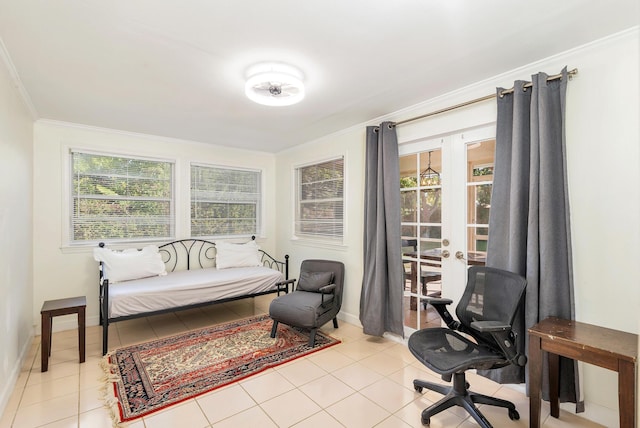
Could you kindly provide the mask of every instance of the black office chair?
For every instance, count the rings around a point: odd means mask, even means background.
[[[510,419],[516,420],[520,417],[513,403],[504,400],[471,392],[465,376],[465,371],[469,369],[495,369],[510,365],[524,366],[526,361],[523,346],[524,340],[516,341],[516,334],[524,334],[524,332],[513,332],[512,325],[517,312],[523,305],[526,280],[520,276],[503,270],[482,266],[472,266],[468,271],[468,282],[462,298],[456,308],[457,321],[453,319],[446,306],[452,303],[452,300],[443,298],[427,298],[428,303],[434,306],[446,324],[448,328],[429,328],[417,331],[410,336],[408,346],[413,355],[428,368],[441,375],[442,379],[448,382],[453,378],[453,386],[437,384],[416,379],[413,383],[416,391],[421,392],[425,388],[445,395],[442,399],[422,412],[422,423],[429,426],[431,417],[455,405],[464,407],[482,428],[492,428],[489,422],[476,407],[474,403],[492,405],[507,408]],[[464,333],[467,337],[457,332]]]

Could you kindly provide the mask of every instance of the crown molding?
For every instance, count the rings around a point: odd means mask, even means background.
[[[20,94],[23,101],[33,120],[36,121],[39,116],[37,111],[34,106],[30,96],[22,83],[20,78],[7,49],[1,37],[0,38],[0,57],[8,70],[10,78],[12,81],[14,86]]]

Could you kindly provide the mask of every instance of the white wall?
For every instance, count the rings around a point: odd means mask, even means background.
[[[540,70],[554,75],[564,66],[578,68],[579,73],[568,85],[566,134],[572,227],[576,320],[616,329],[637,333],[640,304],[640,223],[640,159],[638,66],[639,36],[636,28],[628,31],[503,74],[371,122],[376,124],[383,120],[402,120],[493,93],[496,87],[510,88],[515,80],[527,80]],[[331,258],[345,261],[347,268],[344,304],[340,318],[357,321],[362,275],[362,235],[364,172],[364,128],[367,124],[352,128],[283,152],[278,155],[278,181],[282,186],[278,193],[278,249],[291,254],[294,266],[305,258],[316,257]],[[348,191],[346,210],[348,225],[344,248],[308,248],[291,240],[293,196],[292,169],[295,165],[345,153]],[[466,129],[495,121],[495,101],[489,101],[398,127],[399,143]],[[587,403],[586,416],[607,426],[617,426],[617,378],[614,373],[584,364],[583,386]]]
[[[364,150],[365,128],[332,135],[315,142],[304,144],[280,153],[277,158],[278,206],[278,221],[277,225],[278,251],[283,254],[290,254],[290,277],[297,278],[301,261],[314,258],[339,260],[345,264],[345,280],[342,309],[339,317],[359,326],[359,307],[362,276],[362,236],[364,174]],[[340,246],[325,245],[293,239],[295,193],[293,175],[294,168],[306,164],[319,162],[344,155],[345,175],[345,239]]]
[[[20,372],[22,360],[31,345],[33,316],[32,253],[33,238],[32,231],[32,177],[33,173],[32,118],[16,87],[15,83],[4,62],[0,59],[0,169],[2,176],[0,183],[0,253],[0,416],[6,406]],[[0,58],[4,56],[0,44]]]
[[[570,84],[571,91],[567,111],[568,164],[572,209],[572,220],[577,319],[583,321],[638,334],[638,315],[640,311],[640,247],[640,189],[639,84],[638,30],[624,37],[613,38],[594,48],[591,55],[574,58],[581,70],[580,77]],[[617,378],[607,370],[585,365],[583,380],[585,399],[610,408],[617,408]]]
[[[91,247],[74,248],[64,247],[63,224],[68,221],[64,214],[67,205],[65,175],[68,167],[65,163],[69,148],[101,151],[111,153],[120,153],[176,160],[176,189],[189,189],[189,162],[259,169],[263,170],[263,187],[265,194],[265,235],[257,239],[262,248],[276,257],[274,233],[275,227],[275,155],[220,147],[204,144],[109,130],[99,129],[47,121],[37,121],[34,126],[34,237],[34,282],[32,315],[34,324],[39,328],[38,313],[44,300],[83,295],[87,297],[87,325],[99,324],[97,266],[93,259]],[[188,238],[189,193],[176,191],[177,196],[176,205],[183,215],[177,238]],[[76,328],[77,322],[73,316],[57,317],[54,323],[54,331],[69,328]]]

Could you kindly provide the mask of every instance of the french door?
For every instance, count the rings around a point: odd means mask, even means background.
[[[405,333],[409,334],[418,329],[441,324],[436,311],[423,300],[428,296],[442,296],[452,299],[451,312],[453,313],[466,285],[466,273],[468,265],[485,263],[495,146],[495,126],[486,126],[437,138],[428,138],[399,145],[400,165],[401,214],[403,257],[403,265],[405,273],[404,290],[404,315]]]

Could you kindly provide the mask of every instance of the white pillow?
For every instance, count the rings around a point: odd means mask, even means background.
[[[157,246],[153,245],[148,245],[141,250],[133,249],[129,249],[121,251],[114,251],[104,248],[94,248],[94,258],[96,261],[103,262],[103,266],[106,268],[104,274],[110,283],[114,283],[153,276],[166,275],[166,269]]]
[[[252,240],[244,244],[237,244],[220,241],[215,241],[216,249],[216,267],[219,269],[223,269],[237,267],[246,267],[261,266],[261,260],[259,254],[259,247],[256,242]]]

